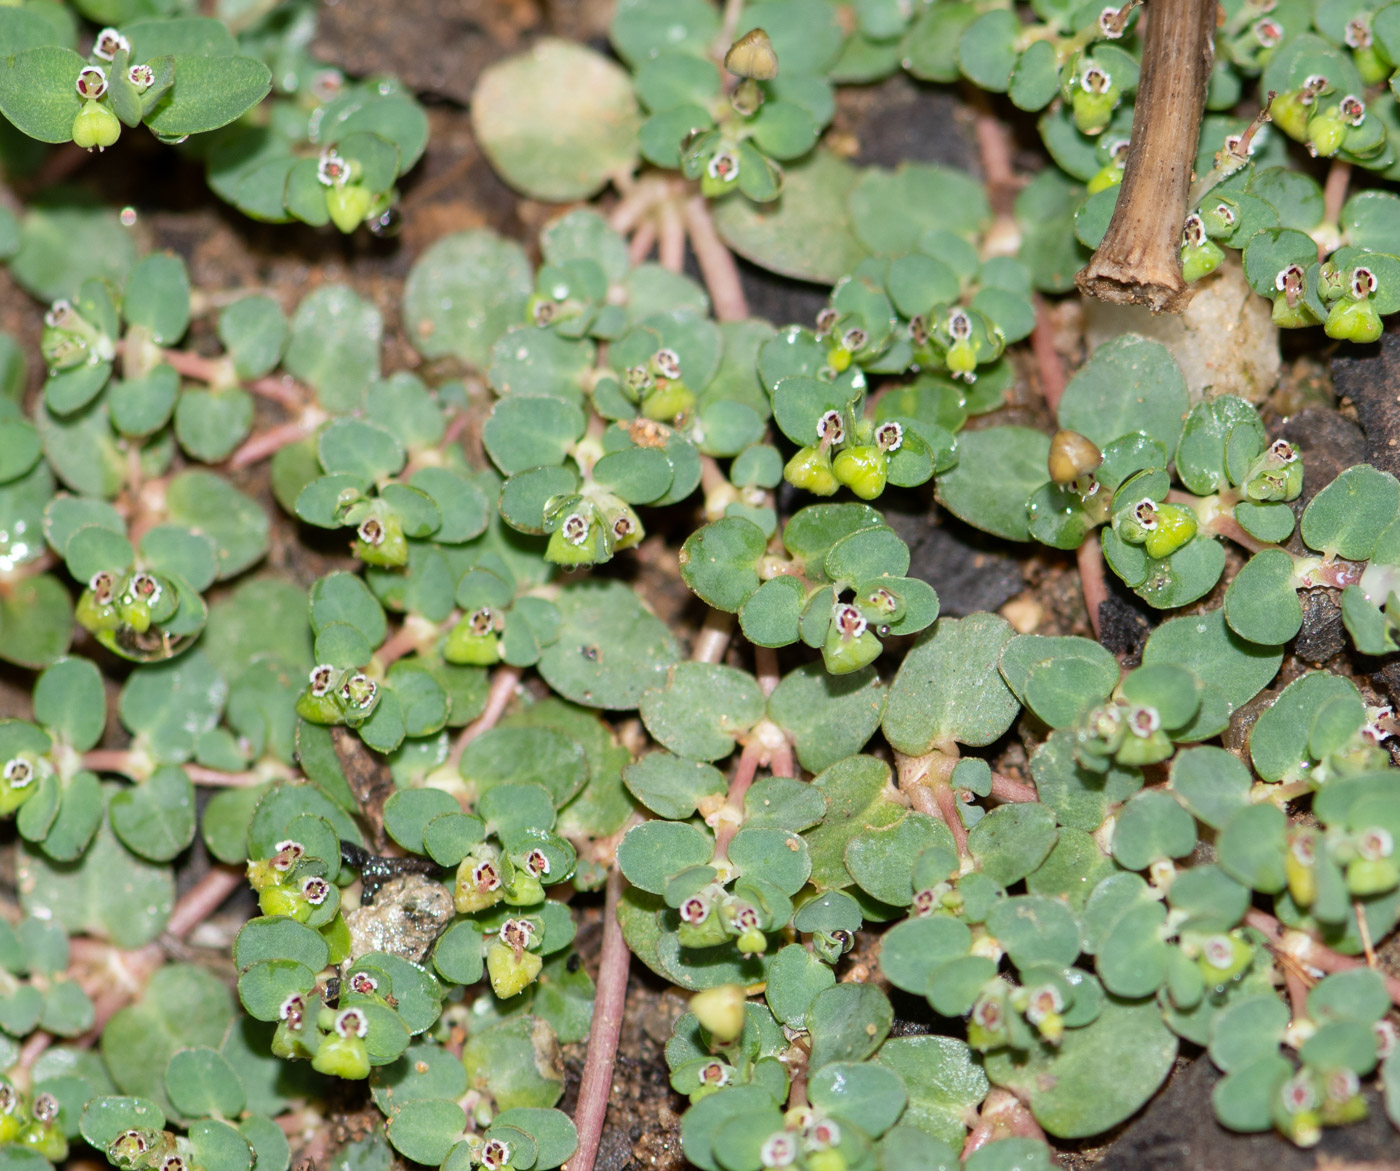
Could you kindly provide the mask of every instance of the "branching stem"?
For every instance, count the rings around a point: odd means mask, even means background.
[[[1244,923],[1266,935],[1272,950],[1279,951],[1302,963],[1329,974],[1368,966],[1365,959],[1339,954],[1302,931],[1285,930],[1276,917],[1264,911],[1252,908],[1245,913]],[[1392,1003],[1400,1007],[1400,978],[1381,972]]]
[[[991,779],[991,796],[1004,803],[1030,803],[1039,801],[1038,792],[1034,787],[993,771]]]

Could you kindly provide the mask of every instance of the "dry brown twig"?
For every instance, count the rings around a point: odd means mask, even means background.
[[[1143,59],[1125,170],[1116,208],[1104,237],[1086,267],[1075,277],[1081,291],[1109,302],[1144,304],[1154,312],[1183,312],[1193,293],[1181,276],[1180,237],[1186,214],[1197,140],[1213,58],[1212,40],[1217,10],[1217,0],[1153,0],[1145,9],[1147,24]]]

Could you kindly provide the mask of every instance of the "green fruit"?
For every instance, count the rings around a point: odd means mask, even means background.
[[[1353,49],[1353,60],[1366,86],[1378,85],[1389,77],[1392,71],[1379,54],[1373,44]]]
[[[88,99],[75,118],[72,129],[72,138],[75,145],[86,150],[96,149],[100,151],[114,144],[120,138],[121,122],[111,110],[94,99]]]
[[[500,661],[499,636],[493,631],[486,634],[475,634],[470,618],[466,617],[459,621],[450,632],[443,649],[443,657],[447,662],[459,665],[490,666]]]
[[[310,723],[326,726],[338,725],[344,722],[343,712],[333,693],[316,696],[308,686],[296,700],[295,710],[300,717]]]
[[[1307,123],[1306,132],[1306,141],[1313,153],[1321,157],[1331,157],[1340,149],[1346,136],[1347,123],[1338,106],[1332,106],[1315,114]]]
[[[360,185],[347,183],[343,186],[328,188],[325,197],[327,210],[332,221],[339,230],[347,234],[353,232],[367,217],[374,203],[373,194]]]
[[[682,948],[709,948],[724,943],[730,937],[719,915],[713,913],[699,923],[680,922],[677,931],[677,940]]]
[[[680,381],[658,380],[652,392],[644,398],[641,404],[641,414],[645,417],[656,421],[669,423],[686,417],[695,409],[696,395]]]
[[[713,1039],[723,1045],[737,1040],[742,1033],[746,1022],[746,995],[743,985],[728,983],[700,991],[691,998],[690,1007],[700,1024]]]
[[[1303,328],[1319,324],[1317,315],[1305,299],[1299,298],[1293,306],[1288,305],[1286,296],[1280,292],[1274,298],[1271,316],[1273,322],[1281,328]]]
[[[1081,86],[1075,88],[1071,101],[1073,117],[1077,129],[1085,135],[1093,136],[1102,132],[1108,124],[1121,96],[1120,88],[1111,84],[1101,92],[1094,92]]]
[[[1207,987],[1220,987],[1242,976],[1251,964],[1255,950],[1235,933],[1225,935],[1212,935],[1203,942],[1197,965]]]
[[[22,1128],[22,1123],[16,1112],[7,1114],[0,1114],[0,1144],[8,1143],[16,1141]]]
[[[830,496],[838,490],[839,484],[833,472],[830,454],[825,448],[809,446],[800,449],[788,462],[784,470],[784,478],[794,486],[820,496]]]
[[[863,445],[847,448],[838,453],[833,462],[833,471],[837,481],[850,488],[855,495],[865,500],[875,499],[882,493],[887,481],[888,458],[876,445]]]
[[[1144,739],[1132,734],[1125,735],[1115,754],[1115,759],[1118,764],[1137,766],[1163,761],[1171,757],[1174,747],[1168,735],[1159,729]]]
[[[519,993],[535,981],[544,964],[542,958],[535,953],[522,950],[517,954],[514,948],[498,940],[487,949],[486,965],[493,992],[498,998],[507,999]]]
[[[740,933],[737,938],[737,945],[740,952],[746,956],[763,954],[767,947],[767,938],[764,933],[756,928],[751,928]]]
[[[66,1159],[68,1152],[68,1144],[62,1132],[52,1126],[37,1122],[31,1122],[21,1129],[18,1141],[21,1145],[34,1151],[53,1163],[59,1163]]]
[[[1269,109],[1271,121],[1290,137],[1298,141],[1305,141],[1308,131],[1308,122],[1312,115],[1314,106],[1303,102],[1301,88],[1276,95]]]
[[[517,867],[513,872],[509,881],[503,886],[504,900],[509,906],[534,906],[544,901],[545,893],[542,885],[537,877],[524,868]]]
[[[1224,251],[1212,240],[1207,239],[1202,245],[1182,247],[1181,255],[1183,277],[1189,284],[1197,281],[1215,271],[1224,260]]]
[[[1295,903],[1305,909],[1311,907],[1316,897],[1317,885],[1315,867],[1311,859],[1305,862],[1297,856],[1294,848],[1291,845],[1285,854],[1285,871],[1289,892]]]
[[[265,888],[259,895],[259,905],[264,915],[272,916],[276,915],[285,916],[303,922],[309,918],[312,910],[311,904],[296,891],[286,887],[274,885]]]
[[[970,377],[976,369],[977,357],[976,351],[970,339],[953,341],[944,355],[944,359],[949,371],[956,376]]]
[[[1123,177],[1123,168],[1115,163],[1110,163],[1094,175],[1089,181],[1086,188],[1087,194],[1092,195],[1104,190],[1120,185]]]
[[[401,521],[395,513],[382,511],[377,514],[371,514],[359,522],[356,538],[353,543],[353,550],[356,556],[367,564],[389,568],[403,567],[408,561],[408,549]]]
[[[1357,858],[1348,863],[1346,870],[1346,882],[1349,892],[1359,898],[1390,892],[1400,881],[1400,869],[1391,858],[1383,857],[1373,859]]]
[[[124,623],[139,634],[145,633],[151,626],[150,608],[146,601],[139,599],[128,599],[124,597],[117,602],[117,612]]]
[[[329,963],[337,966],[349,957],[352,949],[352,939],[343,913],[338,912],[330,923],[319,928],[319,932],[330,948]]]
[[[823,658],[827,671],[834,675],[850,673],[859,670],[874,660],[882,651],[882,644],[876,635],[867,630],[854,637],[844,637],[833,624],[829,629],[823,648]]]
[[[367,1047],[363,1038],[353,1035],[345,1037],[331,1034],[322,1041],[312,1061],[312,1067],[319,1072],[349,1080],[363,1080],[369,1076],[370,1062]]]
[[[808,1153],[805,1158],[804,1165],[807,1171],[847,1171],[848,1164],[846,1158],[837,1148],[827,1148],[822,1150]]]
[[[571,513],[551,535],[545,554],[547,561],[566,566],[585,566],[607,561],[609,557],[606,544],[606,536],[594,510],[590,506],[584,511]]]
[[[1149,556],[1158,559],[1168,557],[1190,541],[1197,533],[1197,518],[1192,510],[1183,506],[1163,502],[1156,507],[1156,527],[1145,534],[1144,546]]]
[[[1333,305],[1324,324],[1324,332],[1331,338],[1364,344],[1378,340],[1384,329],[1380,316],[1370,301],[1355,301],[1344,297]]]
[[[454,906],[459,913],[468,914],[486,909],[500,903],[504,897],[501,874],[506,863],[489,847],[479,847],[459,864],[454,891]]]

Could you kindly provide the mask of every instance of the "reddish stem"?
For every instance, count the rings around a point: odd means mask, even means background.
[[[1108,599],[1108,588],[1105,573],[1105,568],[1097,533],[1090,533],[1077,550],[1077,562],[1081,580],[1081,587],[1091,627],[1096,640],[1101,637],[1100,606]]]
[[[644,220],[637,227],[629,242],[628,251],[629,263],[634,266],[639,265],[645,261],[651,253],[657,242],[657,229],[655,223],[650,220]]]
[[[228,462],[230,468],[242,468],[259,462],[270,457],[283,448],[298,442],[314,432],[316,424],[301,418],[273,426],[267,430],[252,436],[232,454]]]
[[[1322,223],[1330,225],[1338,224],[1342,208],[1345,202],[1352,168],[1350,163],[1335,156],[1331,161],[1324,188],[1324,211]]]
[[[375,653],[375,659],[386,668],[399,659],[417,650],[418,642],[422,632],[414,629],[411,623],[405,622]],[[448,623],[455,621],[449,616]]]
[[[686,201],[684,208],[685,227],[711,299],[715,318],[721,322],[746,320],[749,312],[738,269],[733,254],[720,238],[715,228],[708,201],[703,195],[695,195]]]
[[[631,955],[624,938],[617,913],[622,887],[621,873],[615,864],[608,878],[603,916],[603,934],[593,1014],[575,1117],[579,1138],[578,1151],[569,1161],[570,1171],[593,1171],[604,1126],[615,1060],[620,1038]]]
[[[1329,974],[1368,966],[1363,959],[1340,954],[1303,932],[1293,931],[1286,932],[1276,917],[1262,910],[1252,908],[1245,913],[1244,922],[1264,934],[1272,947],[1283,951],[1297,960]],[[1381,972],[1393,1004],[1400,1006],[1400,978]]]
[[[166,928],[166,933],[181,940],[197,926],[210,917],[227,898],[243,884],[244,876],[242,871],[220,863],[213,868],[179,899]]]
[[[962,1153],[963,1160],[996,1138],[1023,1137],[1045,1142],[1045,1134],[1028,1109],[1011,1091],[997,1087],[991,1090],[981,1107],[978,1123],[968,1135]]]
[[[82,767],[95,772],[115,772],[127,776],[132,754],[128,751],[116,749],[95,749],[84,753],[81,759]]]
[[[21,1050],[18,1061],[18,1067],[22,1070],[28,1071],[54,1041],[54,1037],[50,1033],[41,1030],[32,1034],[26,1041]]]
[[[685,232],[684,223],[673,201],[667,200],[660,205],[659,254],[659,263],[666,269],[674,273],[682,273],[684,266],[685,244]]]
[[[933,793],[940,815],[953,834],[960,857],[968,854],[967,834],[955,796],[951,787],[945,783],[940,783],[933,786]]]
[[[711,609],[692,647],[691,661],[706,663],[719,663],[723,658],[730,640],[734,620],[733,615],[723,611]]]
[[[777,655],[775,648],[770,647],[754,646],[756,678],[765,697],[771,696],[780,681],[780,676]]]
[[[452,769],[456,768],[466,747],[475,739],[495,726],[514,697],[519,686],[522,674],[522,668],[502,665],[494,674],[484,709],[481,715],[464,729],[454,744],[447,762]]]
[[[1051,411],[1056,412],[1067,382],[1063,361],[1055,345],[1055,331],[1048,305],[1038,293],[1034,298],[1035,312],[1035,322],[1031,337],[1032,350],[1038,370],[1043,398]]]
[[[991,781],[991,796],[1004,803],[1030,803],[1039,801],[1038,792],[1034,787],[993,771]]]
[[[717,828],[715,858],[719,860],[727,859],[727,846],[740,828],[744,798],[753,781],[765,749],[756,736],[744,746],[736,766],[734,777],[730,783],[725,804],[720,815],[723,819]]]

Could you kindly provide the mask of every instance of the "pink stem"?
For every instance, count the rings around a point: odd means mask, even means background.
[[[1028,1109],[1012,1092],[998,1087],[992,1089],[981,1108],[978,1123],[968,1135],[962,1153],[963,1160],[996,1138],[1011,1137],[1023,1137],[1045,1142],[1045,1134]]]
[[[277,425],[251,437],[233,453],[228,462],[230,468],[242,468],[259,462],[273,455],[283,448],[298,442],[314,432],[315,426],[302,420],[294,420]]]
[[[240,870],[222,864],[214,867],[180,898],[175,907],[166,928],[167,934],[182,939],[199,924],[210,917],[227,898],[243,884],[244,876]]]
[[[84,753],[81,760],[82,767],[95,772],[114,772],[127,775],[132,755],[128,750],[106,749],[95,749]]]
[[[734,618],[728,612],[711,609],[692,647],[691,661],[709,663],[719,663],[723,658],[729,644]]]
[[[960,857],[967,857],[967,832],[956,806],[956,800],[947,784],[935,785],[919,782],[905,786],[912,806],[919,812],[927,816],[941,820],[947,825],[955,840]]]
[[[757,680],[765,697],[771,696],[780,681],[780,676],[776,649],[769,647],[755,646],[754,651]]]
[[[655,223],[650,220],[645,220],[638,226],[629,243],[628,251],[629,263],[635,266],[644,262],[651,253],[657,242],[657,229]]]
[[[519,687],[522,674],[521,667],[503,666],[498,669],[493,677],[485,706],[481,715],[464,729],[454,744],[447,762],[450,767],[456,768],[466,747],[476,738],[493,728],[505,712]]]
[[[206,357],[190,352],[164,348],[161,352],[161,359],[182,376],[209,384],[217,383],[223,379],[227,369],[221,360]],[[269,376],[240,384],[251,393],[280,403],[290,409],[300,409],[308,399],[307,393],[289,378],[274,378]]]
[[[623,1018],[631,955],[622,933],[618,913],[622,884],[621,872],[615,864],[608,878],[603,916],[603,935],[593,1014],[575,1117],[579,1138],[578,1151],[568,1162],[570,1171],[593,1171],[603,1130]]]
[[[1105,568],[1097,533],[1090,533],[1077,550],[1077,560],[1083,595],[1091,627],[1096,640],[1101,636],[1099,608],[1108,596]]]
[[[1054,327],[1049,315],[1048,304],[1037,294],[1034,298],[1035,310],[1035,324],[1031,335],[1032,350],[1038,369],[1043,397],[1051,412],[1056,412],[1067,382],[1063,362],[1055,346]]]
[[[23,1070],[29,1070],[54,1041],[54,1037],[47,1032],[41,1030],[31,1035],[26,1041],[20,1052],[18,1063],[19,1068]]]
[[[229,772],[186,763],[183,767],[193,783],[210,787],[239,788],[251,788],[262,784],[268,778],[253,771]]]
[[[685,228],[680,215],[673,202],[667,201],[660,206],[661,222],[659,236],[659,263],[667,270],[676,273],[682,273],[684,266],[685,240]]]
[[[1308,988],[1300,973],[1290,964],[1281,964],[1285,985],[1290,1003],[1292,1020],[1296,1023],[1307,1019],[1306,1001]]]
[[[410,624],[406,623],[375,652],[375,658],[386,668],[404,656],[417,650],[417,641],[419,634]]]
[[[1244,923],[1264,933],[1272,946],[1285,951],[1303,963],[1329,974],[1368,966],[1363,959],[1340,954],[1302,932],[1285,932],[1278,919],[1266,912],[1252,908],[1245,913]],[[1400,978],[1381,972],[1393,1004],[1400,1006]]]
[[[1342,208],[1345,202],[1351,173],[1351,164],[1339,158],[1333,157],[1325,182],[1323,224],[1338,225]]]
[[[991,781],[991,796],[1004,803],[1030,803],[1039,801],[1038,791],[1032,786],[993,771]]]
[[[720,238],[715,228],[708,201],[701,195],[695,195],[686,201],[684,208],[685,227],[711,299],[715,318],[721,322],[746,320],[749,312],[738,269],[733,254]]]
[[[769,767],[772,776],[779,777],[796,778],[798,774],[790,742],[785,739],[781,747],[772,751]]]
[[[753,782],[758,766],[765,751],[764,746],[755,738],[743,747],[734,776],[729,786],[725,808],[741,812],[746,794]],[[719,827],[716,834],[715,859],[726,859],[728,845],[740,827],[739,821],[726,819]]]

